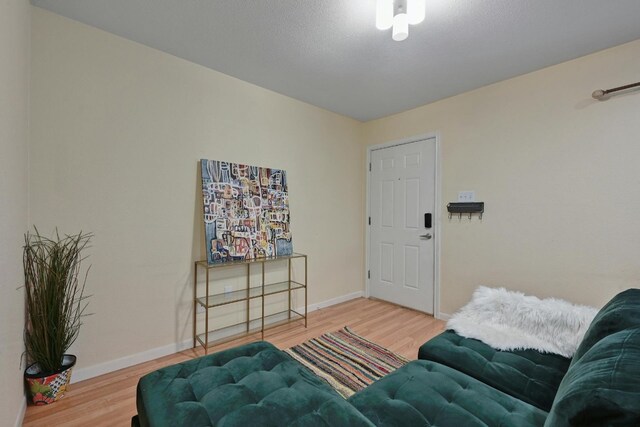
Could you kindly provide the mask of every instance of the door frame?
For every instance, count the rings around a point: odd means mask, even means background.
[[[366,247],[365,256],[365,268],[364,272],[365,284],[365,295],[368,299],[370,295],[370,280],[369,276],[370,266],[370,238],[371,229],[368,223],[368,219],[370,216],[370,179],[371,174],[369,168],[371,161],[371,155],[373,151],[400,145],[403,145],[428,139],[434,139],[435,143],[435,202],[433,227],[434,239],[434,275],[433,279],[434,287],[434,299],[433,303],[434,311],[433,316],[438,319],[442,319],[443,317],[440,311],[440,269],[441,247],[441,153],[440,144],[441,146],[441,137],[439,132],[434,132],[423,134],[379,144],[367,146],[365,167],[366,175],[366,205],[364,223],[366,228],[365,235],[365,243]]]

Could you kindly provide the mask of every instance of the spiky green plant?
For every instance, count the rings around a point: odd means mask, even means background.
[[[27,323],[25,333],[25,344],[27,357],[30,362],[37,362],[43,374],[53,372],[61,368],[64,354],[77,338],[81,324],[88,302],[84,291],[89,268],[85,273],[83,281],[79,279],[81,263],[84,259],[81,255],[93,236],[90,232],[60,237],[57,228],[53,240],[41,235],[34,226],[35,233],[26,233],[23,260],[24,267]]]

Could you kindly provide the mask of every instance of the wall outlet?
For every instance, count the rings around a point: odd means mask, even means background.
[[[224,288],[224,293],[227,294],[232,292],[233,290],[233,286],[231,285],[226,285]]]
[[[458,202],[474,202],[475,200],[475,191],[460,191],[458,194]]]

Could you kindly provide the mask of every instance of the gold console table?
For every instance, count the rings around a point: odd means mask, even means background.
[[[194,349],[198,343],[203,346],[206,354],[211,346],[240,337],[259,332],[264,340],[265,327],[269,328],[295,321],[304,320],[305,329],[307,325],[307,254],[293,253],[292,255],[210,264],[205,261],[195,261],[194,285],[193,336]],[[222,293],[210,294],[210,284],[212,273],[217,270],[240,265],[246,265],[246,288]],[[246,317],[243,322],[212,329],[209,328],[210,309],[227,305],[245,303]],[[288,279],[284,281],[273,283],[265,283],[265,264],[287,261]],[[288,310],[265,315],[265,299],[269,296],[288,293]],[[299,282],[292,279],[292,265],[294,260],[301,260],[304,264],[304,283]],[[295,290],[304,292],[304,315],[292,308],[292,294]],[[261,265],[261,283],[257,286],[251,286],[251,267],[254,263]],[[205,269],[205,296],[198,296],[198,269]],[[259,298],[261,302],[261,316],[253,319],[250,315],[251,310],[250,301]],[[199,306],[204,307],[204,332],[198,333],[197,311]],[[241,325],[245,325],[245,331],[227,336],[225,332],[237,329]],[[213,340],[208,338],[211,333],[218,333],[226,335],[222,338]],[[276,320],[282,317],[286,319]]]

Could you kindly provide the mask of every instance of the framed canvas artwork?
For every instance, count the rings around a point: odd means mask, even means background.
[[[204,217],[207,260],[209,264],[238,260],[242,260],[289,255],[293,252],[292,240],[289,224],[290,216],[286,172],[279,169],[267,168],[213,160],[201,159],[202,191],[204,206]]]

